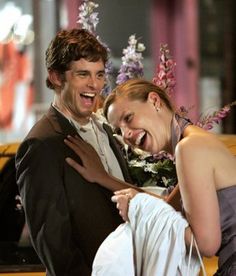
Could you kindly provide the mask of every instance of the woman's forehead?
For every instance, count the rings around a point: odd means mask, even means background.
[[[132,104],[133,100],[132,100],[127,97],[120,97],[116,98],[114,102],[113,101],[109,107],[108,111],[109,113],[109,111],[114,112],[115,109],[116,112],[122,109],[126,109],[132,106]]]
[[[120,118],[119,118],[123,112],[123,110],[125,106],[124,101],[116,99],[108,108],[107,117],[108,117],[108,121],[112,124],[113,124],[118,121],[119,121]]]
[[[130,111],[134,111],[136,112],[140,111],[140,107],[136,105],[144,104],[143,103],[143,102],[139,100],[134,100],[130,99],[127,97],[120,97],[122,98],[118,98],[109,106],[107,114],[108,120],[112,125],[114,121],[117,124],[121,121],[123,117],[126,113]]]

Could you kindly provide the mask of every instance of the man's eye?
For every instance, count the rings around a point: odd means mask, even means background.
[[[87,73],[85,72],[78,72],[75,74],[81,77],[86,77],[87,75]]]
[[[104,79],[105,77],[105,73],[103,71],[102,73],[100,73],[96,76],[100,79]]]
[[[75,71],[73,72],[74,76],[82,77],[82,78],[87,76],[89,74],[87,72],[83,71]]]

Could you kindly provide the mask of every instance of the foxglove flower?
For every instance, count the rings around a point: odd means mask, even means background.
[[[170,97],[172,93],[173,93],[176,82],[175,77],[175,72],[174,72],[176,64],[172,58],[171,58],[169,50],[167,44],[161,44],[160,51],[160,62],[157,67],[156,71],[156,75],[154,77],[152,81],[158,86],[164,90],[169,94]]]
[[[227,117],[230,111],[232,106],[236,105],[236,101],[235,101],[230,104],[226,105],[222,108],[221,109],[216,111],[212,114],[210,115],[206,115],[196,123],[196,125],[206,130],[208,130],[212,129],[214,124],[219,124],[222,120],[223,118]]]

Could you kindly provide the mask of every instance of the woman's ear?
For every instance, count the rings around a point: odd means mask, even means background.
[[[61,76],[58,72],[51,70],[52,71],[48,71],[48,78],[52,84],[56,87],[61,87],[62,85],[62,81]]]
[[[155,92],[149,92],[148,97],[148,101],[153,104],[156,110],[159,110],[161,105],[161,101],[159,95]]]

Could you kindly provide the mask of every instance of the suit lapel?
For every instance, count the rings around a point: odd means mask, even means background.
[[[109,143],[117,159],[123,173],[124,177],[127,182],[132,183],[132,181],[129,172],[128,168],[127,163],[125,160],[121,150],[118,143],[115,138],[114,139],[113,133],[111,129],[108,125],[104,123],[103,126],[103,127],[107,134],[108,135]]]
[[[46,116],[50,122],[56,132],[61,134],[65,136],[69,135],[73,136],[77,135],[81,137],[76,130],[70,123],[67,118],[66,118],[52,106],[51,106],[48,111],[46,115]],[[120,148],[116,140],[113,135],[113,133],[111,129],[108,125],[104,123],[103,127],[107,134],[108,135],[109,143],[117,159],[123,173],[125,180],[131,183],[132,183],[128,169],[128,167]]]
[[[50,122],[56,132],[66,136],[69,135],[73,136],[78,134],[76,130],[71,124],[68,120],[67,118],[66,118],[52,106],[51,106],[48,111],[46,115],[46,116]]]

